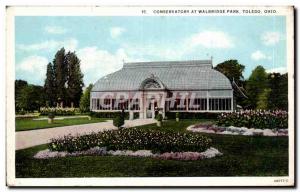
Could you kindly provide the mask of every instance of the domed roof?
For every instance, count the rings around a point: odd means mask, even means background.
[[[212,68],[211,60],[195,60],[191,61],[178,61],[156,62],[147,62],[129,63],[125,63],[122,69],[113,73],[103,77],[98,80],[93,87],[92,92],[102,91],[133,91],[140,90],[141,86],[145,79],[155,77],[159,79],[166,89],[171,90],[209,90],[232,89],[231,83],[226,76]]]

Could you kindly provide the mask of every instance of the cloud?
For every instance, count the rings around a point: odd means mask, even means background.
[[[201,46],[207,48],[232,48],[234,45],[231,37],[227,34],[222,31],[203,31],[192,35],[191,37],[187,39],[186,43],[193,47]]]
[[[45,68],[48,63],[48,59],[44,57],[34,55],[32,56],[27,57],[20,62],[17,66],[18,69],[29,72],[36,72],[45,69]]]
[[[274,68],[266,70],[267,73],[281,73],[282,74],[287,73],[287,68],[285,67],[277,67],[279,68]]]
[[[184,53],[186,51],[180,46],[175,47],[177,46],[176,45],[172,46],[173,45],[168,46],[162,45],[158,43],[153,42],[152,44],[123,44],[122,47],[131,58],[135,58],[135,60],[141,61],[145,61],[146,58],[149,58],[151,60],[169,60],[180,59]]]
[[[126,29],[119,27],[112,27],[110,30],[110,34],[113,39],[115,39],[119,37],[120,35],[126,31]]]
[[[65,34],[67,31],[68,30],[64,28],[59,26],[46,26],[44,29],[47,33],[52,34]]]
[[[51,51],[61,49],[59,48],[63,47],[67,50],[73,51],[77,48],[78,44],[78,42],[76,39],[72,38],[61,41],[51,40],[50,40],[39,43],[26,45],[24,44],[19,44],[17,45],[17,49],[24,51],[35,51],[44,50]]]
[[[80,49],[76,52],[78,56],[81,61],[81,68],[83,72],[85,75],[85,81],[86,85],[89,83],[94,83],[101,77],[108,74],[116,71],[122,68],[123,64],[123,60],[127,62],[131,60],[126,53],[124,49],[119,49],[114,53],[109,52],[105,50],[102,50],[97,47],[87,47]]]
[[[264,45],[271,46],[277,44],[280,40],[280,36],[279,32],[264,32],[266,33],[262,34],[261,39]]]
[[[261,60],[268,59],[266,60],[271,60],[271,57],[266,55],[260,51],[258,50],[256,51],[251,54],[251,58],[256,61]]]
[[[40,56],[34,55],[32,55],[25,58],[19,63],[16,64],[16,72],[17,78],[26,80],[27,81],[30,83],[39,84],[37,85],[42,85],[46,77],[46,71],[47,65],[49,62],[47,58]]]
[[[202,32],[192,34],[188,37],[183,38],[176,41],[171,42],[167,43],[162,43],[157,41],[149,43],[141,44],[123,44],[122,46],[130,56],[136,58],[140,58],[154,60],[170,60],[191,59],[195,58],[188,58],[190,54],[196,52],[194,51],[199,51],[199,48],[209,48],[222,49],[235,47],[232,38],[227,34],[221,31],[204,31]]]

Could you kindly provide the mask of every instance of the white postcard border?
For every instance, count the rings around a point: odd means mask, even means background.
[[[209,7],[191,6],[103,6],[99,7],[93,6],[66,6],[60,7],[50,6],[48,7],[44,6],[28,7],[16,6],[7,8],[7,17],[6,24],[7,28],[6,35],[7,46],[6,61],[6,134],[7,141],[6,143],[7,183],[10,186],[290,186],[294,184],[294,145],[295,141],[294,130],[294,32],[293,7],[269,7],[254,6],[244,7],[213,6]],[[151,10],[158,9],[198,9],[243,9],[254,10],[258,9],[269,10],[276,9],[277,13],[247,14],[233,14],[229,13],[221,14],[223,16],[241,16],[246,15],[250,16],[255,15],[265,16],[276,15],[285,15],[287,19],[286,25],[288,75],[289,119],[289,177],[162,177],[149,177],[119,178],[115,177],[101,178],[49,178],[45,179],[35,178],[16,178],[15,175],[15,116],[14,105],[15,53],[14,16],[43,16],[70,16],[76,14],[76,16],[130,16],[147,16],[142,14],[141,10],[146,10],[148,16],[216,16],[216,14],[195,14],[197,15],[171,14],[164,15],[156,14]]]

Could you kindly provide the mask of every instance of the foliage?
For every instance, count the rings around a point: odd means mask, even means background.
[[[82,89],[84,85],[83,82],[83,75],[80,68],[80,61],[74,52],[70,52],[66,53],[64,48],[60,48],[55,55],[53,62],[53,66],[50,62],[47,67],[47,75],[44,86],[45,90],[48,95],[47,101],[50,106],[54,106],[57,101],[62,108],[61,104],[67,106],[78,107],[79,105],[80,98],[82,94]]]
[[[74,115],[79,112],[79,109],[77,108],[62,108],[58,107],[52,108],[47,107],[44,107],[40,108],[40,115],[48,115],[49,113],[53,113],[58,116],[67,116]]]
[[[258,95],[257,109],[267,110],[269,106],[268,104],[270,95],[271,89],[267,88],[269,89],[264,89],[262,93]]]
[[[240,85],[244,78],[243,76],[243,72],[245,68],[245,66],[241,64],[239,64],[237,60],[228,60],[218,64],[215,68],[216,70],[222,73],[232,82],[234,80],[239,85]]]
[[[166,112],[166,114],[165,114],[168,118],[169,119],[175,119],[176,117],[176,113],[178,113],[180,117],[180,119],[216,119],[218,115],[219,114],[213,113],[201,113],[185,112]]]
[[[55,118],[55,112],[49,112],[48,114],[48,118],[53,119]]]
[[[69,101],[71,104],[71,106],[79,106],[79,102],[82,94],[82,89],[84,85],[83,80],[83,75],[80,68],[80,61],[76,55],[75,52],[68,52],[65,57],[66,62],[65,60],[67,67],[68,65],[68,71],[67,78],[68,76],[67,83],[67,92]]]
[[[235,112],[227,113],[223,113],[218,116],[218,125],[231,126],[244,127],[262,129],[280,129],[278,128],[284,129],[288,128],[288,113],[285,111],[275,110],[277,111],[257,110],[245,110],[247,111]]]
[[[55,106],[56,102],[56,90],[55,73],[53,66],[51,63],[48,63],[47,68],[46,77],[44,85],[44,89],[46,96],[47,102],[47,106],[51,107]]]
[[[29,119],[38,118],[39,116],[39,114],[28,114],[22,113],[18,115],[17,114],[15,118],[16,120],[19,119],[17,120],[22,119]]]
[[[158,121],[160,122],[164,119],[163,118],[162,114],[159,113],[156,118],[157,120]]]
[[[249,79],[246,84],[246,91],[248,98],[249,96],[248,102],[249,108],[255,109],[257,106],[258,98],[257,96],[261,94],[267,87],[268,89],[268,83],[267,74],[265,70],[262,66],[257,66],[252,72],[252,73],[249,78]]]
[[[123,125],[124,125],[125,121],[125,117],[124,113],[118,113],[118,114],[113,120],[113,125],[119,128]]]
[[[87,112],[91,111],[90,110],[90,93],[92,89],[93,85],[91,83],[86,89],[82,95],[80,99],[80,111],[84,113]]]
[[[68,78],[67,71],[68,73],[68,67],[66,63],[65,56],[65,50],[66,49],[62,48],[55,54],[55,57],[53,61],[53,66],[55,79],[55,83],[57,92],[56,98],[59,103],[61,102],[65,103],[67,94],[66,86]]]
[[[113,112],[90,112],[90,116],[100,118],[105,118],[112,119],[118,116],[121,113],[118,111],[113,111],[115,112],[111,111]],[[124,112],[124,118],[128,120],[129,118],[129,112]],[[134,119],[138,118],[139,117],[139,113],[137,112],[135,112],[134,115]]]
[[[280,109],[283,110],[288,110],[288,74],[272,73],[268,75],[269,88],[271,89],[268,100],[268,105],[269,109],[274,110]]]
[[[43,105],[45,100],[44,99],[43,89],[41,86],[29,85],[25,85],[20,91],[18,96],[16,99],[16,110],[27,111],[33,112],[35,110],[39,110],[39,108]]]
[[[128,128],[115,131],[108,131],[90,134],[76,137],[68,135],[58,139],[52,139],[48,146],[49,149],[53,151],[66,151],[70,152],[86,150],[97,146],[102,147],[107,147],[108,150],[133,150],[133,151],[145,149],[155,152],[197,151],[201,152],[204,151],[211,146],[212,140],[206,137],[197,134],[189,133],[167,133],[159,131],[144,130],[135,128]]]
[[[25,113],[20,107],[19,99],[21,95],[21,92],[23,88],[28,86],[28,85],[27,81],[21,80],[15,80],[15,107],[17,112],[22,110]]]
[[[176,118],[179,118],[179,112],[176,112]]]

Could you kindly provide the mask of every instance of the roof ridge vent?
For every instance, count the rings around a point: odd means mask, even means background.
[[[188,60],[186,61],[164,61],[146,62],[136,62],[124,63],[123,68],[160,68],[179,67],[207,67],[212,68],[212,60]]]

